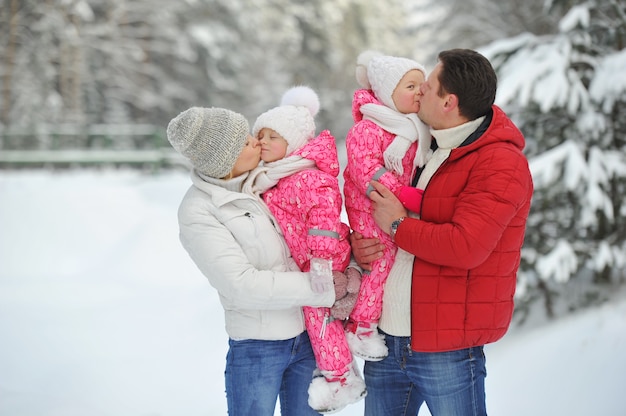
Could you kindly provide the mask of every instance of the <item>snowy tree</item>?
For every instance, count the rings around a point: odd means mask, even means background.
[[[0,8],[0,27],[9,35],[0,41],[0,54],[7,59],[0,61],[2,89],[0,105],[0,132],[4,135],[0,147],[42,149],[107,145],[119,148],[146,147],[152,144],[121,133],[108,141],[88,136],[84,131],[100,123],[116,125],[146,123],[157,125],[162,131],[170,118],[192,105],[229,107],[241,112],[250,119],[278,103],[283,92],[293,84],[309,84],[319,92],[323,107],[318,117],[320,127],[331,129],[339,139],[343,137],[351,124],[350,99],[355,88],[354,69],[356,57],[362,49],[375,48],[390,53],[405,54],[414,40],[405,36],[405,9],[401,0],[373,3],[366,0],[323,0],[312,2],[304,0],[190,0],[182,2],[162,0],[51,0],[43,2],[32,0],[8,0],[8,7]]]
[[[182,44],[174,49],[174,40],[182,37],[177,30],[177,11],[183,8],[176,2],[160,1],[156,2],[113,0],[100,1],[82,0],[60,0],[41,2],[33,0],[11,1],[11,7],[2,9],[0,22],[8,27],[10,36],[0,46],[8,59],[2,63],[3,81],[3,94],[0,106],[5,133],[13,131],[25,133],[25,137],[35,139],[34,143],[24,143],[18,135],[13,144],[10,139],[5,140],[4,147],[41,148],[53,148],[61,146],[86,147],[87,136],[79,134],[86,126],[110,121],[129,123],[145,122],[162,114],[179,90],[163,87],[163,72],[168,69],[161,63],[171,61],[172,53],[191,53]]]
[[[519,283],[520,305],[537,297],[544,300],[549,316],[604,299],[612,284],[625,282],[626,253],[626,3],[615,0],[589,0],[549,4],[549,12],[566,5],[570,8],[560,21],[557,34],[540,36],[528,33],[492,43],[481,51],[491,60],[499,75],[498,103],[506,108],[526,136],[535,188]]]
[[[415,53],[427,62],[435,60],[439,51],[452,48],[469,48],[474,49],[498,39],[506,38],[526,32],[530,32],[540,35],[552,33],[558,22],[558,13],[544,13],[545,0],[528,0],[524,1],[512,0],[489,1],[485,0],[415,0],[408,5],[410,17],[408,29],[417,40]]]
[[[235,106],[249,116],[254,117],[267,109],[277,105],[283,92],[292,85],[307,84],[318,92],[322,104],[317,119],[319,128],[330,129],[338,139],[342,140],[352,123],[351,110],[352,93],[358,87],[354,74],[356,58],[363,49],[378,49],[386,53],[405,55],[413,42],[411,38],[405,36],[405,8],[402,0],[391,0],[384,2],[372,2],[365,0],[320,0],[313,2],[305,0],[293,1],[257,0],[253,2],[245,1],[246,7],[241,10],[250,18],[246,21],[255,36],[250,42],[250,52],[246,55],[248,72],[244,67],[239,73],[240,79],[253,81],[256,87],[241,92],[245,95]],[[211,27],[203,26],[203,30],[208,31]]]

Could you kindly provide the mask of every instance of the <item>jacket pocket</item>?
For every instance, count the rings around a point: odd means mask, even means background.
[[[239,245],[245,252],[250,260],[253,260],[259,256],[258,247],[261,241],[259,241],[261,234],[258,224],[255,217],[258,214],[253,214],[248,211],[240,211],[238,212],[228,212],[222,213],[222,222],[229,230]]]

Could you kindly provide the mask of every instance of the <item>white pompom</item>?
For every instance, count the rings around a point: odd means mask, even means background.
[[[319,97],[314,90],[307,86],[297,86],[289,89],[283,94],[280,105],[283,106],[289,105],[296,106],[302,106],[307,107],[312,117],[315,117],[319,111],[320,107]]]
[[[376,57],[383,56],[380,52],[372,50],[367,50],[359,54],[357,58],[356,73],[356,79],[360,86],[367,89],[371,89],[371,84],[367,72],[367,67],[369,63],[372,59]]]

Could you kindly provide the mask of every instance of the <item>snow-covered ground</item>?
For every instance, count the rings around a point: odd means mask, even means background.
[[[30,171],[0,172],[0,416],[205,416],[226,414],[223,377],[227,338],[223,326],[223,317],[216,293],[197,270],[178,242],[176,215],[178,204],[190,183],[186,172],[149,174],[127,171],[104,170],[63,172]],[[540,327],[512,331],[501,341],[487,347],[488,373],[486,390],[490,415],[519,415],[618,416],[626,414],[626,297],[622,296],[616,301]],[[340,415],[361,415],[364,407],[361,403],[346,408]]]

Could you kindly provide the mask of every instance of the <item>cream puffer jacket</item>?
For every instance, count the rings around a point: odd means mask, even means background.
[[[334,302],[334,290],[322,293],[313,293],[308,273],[299,272],[278,229],[266,208],[253,196],[229,190],[222,186],[225,182],[219,180],[209,183],[192,171],[192,185],[184,197],[178,212],[181,242],[199,269],[218,292],[225,314],[226,331],[232,339],[280,340],[295,337],[305,330],[301,306],[330,307]]]

